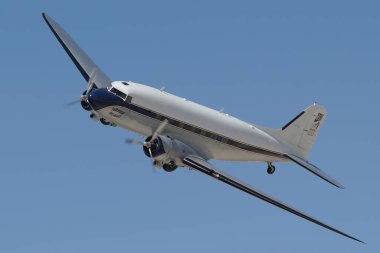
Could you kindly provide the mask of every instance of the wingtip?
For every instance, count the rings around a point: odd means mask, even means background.
[[[339,184],[337,184],[336,187],[337,187],[344,190],[345,189],[347,188],[343,185]]]
[[[43,18],[45,21],[45,22],[49,23],[48,20],[49,16],[44,12],[41,13],[41,14]]]
[[[363,244],[367,245],[367,242],[360,240],[356,238],[351,238]]]

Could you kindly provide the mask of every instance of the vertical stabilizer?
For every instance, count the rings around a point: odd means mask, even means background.
[[[302,158],[306,160],[311,149],[316,140],[317,137],[327,115],[327,111],[322,105],[314,104],[302,112],[296,117],[283,127],[282,127],[280,135],[281,139],[282,139],[300,154],[302,154]]]

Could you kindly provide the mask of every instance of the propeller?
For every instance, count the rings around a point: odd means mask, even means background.
[[[149,154],[152,160],[151,166],[152,172],[153,173],[155,174],[157,172],[156,168],[160,168],[161,167],[157,166],[155,160],[154,161],[153,156],[150,148],[148,148]],[[135,145],[139,145],[144,146],[144,142],[133,139],[127,138],[125,141],[125,143]]]
[[[70,107],[81,102],[81,100],[74,100],[76,101],[72,101],[70,102],[65,104],[64,107]]]
[[[89,93],[92,89],[95,83],[94,82],[96,78],[97,73],[97,69],[95,67],[89,77],[86,90],[81,97],[81,99],[80,100],[76,100],[65,104],[64,107],[70,107],[78,103],[79,103],[84,100],[85,101],[87,102],[87,97]]]
[[[155,145],[155,141],[157,138],[162,132],[167,125],[168,124],[168,120],[165,119],[165,120],[161,122],[161,123],[153,133],[152,136],[149,141],[142,142],[137,140],[131,139],[126,139],[125,143],[130,144],[141,145],[145,147],[148,150],[150,158],[153,160],[152,146]]]
[[[135,145],[140,145],[147,148],[149,153],[150,158],[154,161],[151,149],[152,145],[153,144],[149,141],[150,142],[143,142],[133,139],[129,139],[129,138],[125,140],[125,143]]]
[[[94,85],[94,82],[96,78],[97,73],[97,69],[95,68],[94,68],[89,78],[87,85],[87,89],[85,94],[83,94],[87,96],[89,92],[90,92]]]
[[[138,145],[142,145],[143,147],[144,143],[143,142],[133,139],[129,139],[129,138],[124,141],[128,144]]]
[[[145,141],[143,144],[143,146],[147,148],[150,156],[152,159],[153,161],[152,147],[155,143],[155,141],[160,134],[161,134],[163,130],[166,126],[168,123],[169,122],[165,119],[158,127],[153,134],[149,141]]]
[[[153,134],[151,139],[150,140],[151,144],[158,136],[159,135],[160,135],[168,123],[168,121],[166,118],[158,127]]]

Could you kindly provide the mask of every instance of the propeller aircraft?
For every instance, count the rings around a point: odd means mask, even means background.
[[[217,111],[166,92],[164,88],[158,89],[131,81],[112,81],[52,18],[43,12],[43,18],[59,42],[87,82],[87,87],[81,96],[79,101],[84,110],[89,111],[91,119],[98,121],[105,125],[115,126],[131,130],[146,137],[145,141],[140,141],[128,139],[126,143],[141,145],[146,156],[152,159],[154,166],[161,167],[167,172],[171,172],[180,167],[186,167],[200,172],[291,213],[341,235],[360,242],[364,242],[350,235],[320,221],[276,199],[222,171],[208,161],[213,160],[263,162],[267,164],[267,173],[272,175],[275,171],[274,163],[287,162],[293,162],[340,189],[345,187],[307,160],[311,149],[327,116],[327,111],[322,105],[314,104],[303,111],[280,129],[272,129],[248,123],[224,113],[223,110]]]

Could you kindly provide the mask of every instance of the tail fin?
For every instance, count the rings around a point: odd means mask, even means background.
[[[326,118],[327,114],[327,110],[323,106],[316,104],[314,104],[302,112],[282,128],[279,134],[283,140],[284,140],[301,155],[306,160],[311,149]]]
[[[344,189],[344,186],[314,165],[308,162],[308,155],[315,141],[327,115],[326,109],[320,105],[314,104],[303,111],[281,129],[276,130],[265,128],[260,128],[270,134],[281,142],[286,143],[291,149],[284,156],[318,176],[339,188]]]

